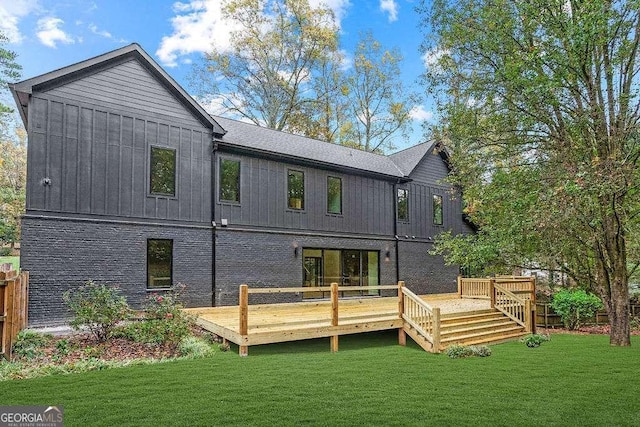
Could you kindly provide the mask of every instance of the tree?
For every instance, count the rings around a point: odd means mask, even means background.
[[[426,0],[419,8],[433,35],[422,48],[437,58],[425,76],[428,89],[438,97],[443,123],[440,134],[453,152],[454,182],[464,187],[469,214],[483,231],[505,246],[509,252],[524,260],[550,259],[579,283],[596,291],[604,303],[610,319],[612,345],[630,345],[628,279],[638,261],[637,247],[640,206],[638,199],[640,144],[640,112],[639,93],[640,2],[636,0],[592,0],[587,2],[551,0],[518,1],[508,0],[434,0],[431,8]]]
[[[411,119],[409,112],[418,101],[417,95],[408,91],[400,78],[400,64],[404,58],[397,49],[385,49],[373,36],[369,31],[362,34],[356,48],[353,67],[347,80],[348,84],[350,110],[353,116],[353,125],[351,129],[352,138],[358,147],[366,151],[382,151],[386,148],[393,149],[393,137],[407,130]]]
[[[2,127],[0,131],[6,131],[6,125],[7,115],[12,113],[13,109],[8,105],[5,104],[2,98],[7,94],[7,84],[18,79],[20,76],[21,66],[15,62],[17,55],[16,53],[3,47],[8,41],[8,39],[2,31],[0,31],[0,94],[3,96],[0,99],[0,123]]]
[[[19,239],[20,231],[20,216],[24,212],[26,171],[26,134],[22,128],[16,129],[15,138],[10,134],[9,130],[13,121],[12,116],[13,110],[2,101],[8,93],[7,84],[19,78],[21,66],[15,62],[16,54],[4,48],[8,40],[6,36],[0,31],[0,162],[0,242],[13,244]]]
[[[299,121],[307,107],[313,100],[308,84],[325,58],[337,50],[337,28],[332,10],[324,6],[311,7],[308,0],[229,0],[223,7],[223,18],[236,23],[239,29],[231,33],[231,47],[229,51],[215,49],[206,56],[204,73],[200,73],[200,77],[205,77],[205,87],[201,92],[220,96],[223,109],[227,112],[246,118],[259,125],[279,130],[287,130],[293,116]]]

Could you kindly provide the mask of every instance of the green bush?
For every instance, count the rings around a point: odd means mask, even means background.
[[[179,345],[179,349],[180,355],[184,357],[195,358],[202,358],[210,356],[214,353],[212,346],[202,339],[192,336],[187,336],[180,341]]]
[[[119,292],[117,288],[102,285],[98,285],[89,280],[85,285],[73,291],[68,291],[63,294],[63,299],[73,313],[75,317],[71,320],[70,324],[74,329],[79,330],[84,326],[90,331],[99,342],[105,342],[109,337],[110,333],[117,324],[128,317],[130,310],[125,298]]]
[[[1,247],[0,250],[0,256],[5,257],[11,256],[12,252],[12,249],[9,247]]]
[[[460,345],[454,344],[446,348],[446,354],[451,358],[463,358],[472,356],[473,354],[472,350],[467,346]]]
[[[43,349],[53,338],[50,334],[43,334],[28,330],[23,330],[18,333],[13,349],[14,354],[19,358],[29,360],[45,355]]]
[[[583,290],[571,290],[563,289],[554,295],[551,306],[556,313],[560,315],[565,327],[571,330],[575,330],[581,326],[587,321],[595,316],[598,310],[602,309],[603,305],[601,301],[598,297]]]
[[[521,340],[527,347],[532,348],[538,347],[544,342],[550,341],[550,337],[546,335],[536,334],[531,334],[522,338]]]
[[[490,347],[486,346],[487,345],[483,345],[481,346],[470,346],[469,348],[474,356],[481,357],[486,357],[491,356],[492,353]]]

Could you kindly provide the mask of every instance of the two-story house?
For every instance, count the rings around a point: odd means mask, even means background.
[[[472,232],[462,217],[460,197],[441,181],[448,172],[446,155],[430,141],[386,157],[207,114],[137,43],[10,86],[29,135],[26,210],[22,225],[21,265],[30,272],[30,321],[33,326],[62,321],[67,314],[62,298],[63,292],[90,280],[119,286],[132,305],[139,305],[150,291],[162,291],[180,283],[187,285],[187,300],[190,306],[237,305],[238,284],[247,283],[253,286],[312,286],[336,283],[353,285],[390,284],[402,279],[417,293],[453,291],[458,268],[445,266],[441,257],[429,255],[434,236],[443,231]],[[324,295],[306,293],[289,295],[288,299],[320,298]]]

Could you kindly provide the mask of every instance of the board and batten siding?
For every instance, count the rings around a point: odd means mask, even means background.
[[[215,166],[216,172],[215,213],[216,221],[227,219],[229,226],[254,226],[301,231],[311,231],[379,235],[393,235],[393,183],[373,178],[290,164],[249,156],[216,152]],[[240,160],[241,164],[240,204],[219,202],[219,175],[218,171],[220,158]],[[287,203],[287,173],[289,169],[303,171],[305,182],[305,210],[289,209]],[[327,213],[327,176],[342,178],[342,215]]]
[[[123,111],[135,116],[143,116],[162,121],[171,121],[180,123],[183,127],[192,128],[202,127],[202,123],[189,111],[136,59],[129,60],[57,87],[47,90],[46,94],[59,97],[70,102],[91,102],[113,111]]]
[[[27,210],[173,220],[209,223],[211,216],[211,131],[196,122],[187,122],[198,126],[191,127],[180,121],[156,120],[152,114],[140,115],[130,114],[131,110],[125,107],[114,109],[104,107],[99,99],[85,99],[84,103],[67,97],[35,93],[31,98],[30,105],[27,192]],[[150,145],[176,149],[176,197],[149,195],[149,157]],[[60,96],[65,92],[63,87],[55,90]],[[47,177],[50,184],[44,184]]]

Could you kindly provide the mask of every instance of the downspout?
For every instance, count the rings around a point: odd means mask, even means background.
[[[399,179],[393,187],[393,197],[392,197],[394,229],[393,228],[395,243],[395,261],[396,279],[396,283],[400,282],[399,263],[399,243],[398,230],[397,207],[397,186],[399,183]]]
[[[211,215],[212,237],[212,260],[211,264],[212,272],[212,292],[211,303],[212,307],[216,307],[216,233],[217,225],[215,219],[216,193],[216,153],[218,149],[218,142],[215,135],[212,140],[213,144],[212,153],[211,166]]]

